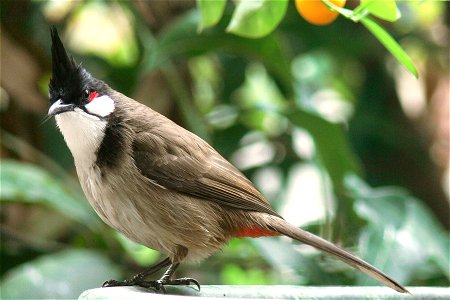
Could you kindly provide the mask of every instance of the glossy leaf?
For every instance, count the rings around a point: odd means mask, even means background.
[[[435,274],[439,268],[441,273],[448,277],[449,254],[449,237],[440,225],[436,222],[428,209],[416,199],[400,188],[390,187],[371,188],[356,176],[350,176],[345,179],[346,186],[356,201],[355,206],[357,214],[367,222],[367,226],[363,229],[360,239],[361,254],[370,262],[374,263],[385,272],[389,274],[401,282],[409,282],[414,274],[426,269],[434,269]],[[375,283],[376,282],[361,276],[358,283],[364,285]],[[430,261],[435,262],[430,266]]]
[[[417,78],[418,74],[417,70],[413,62],[406,52],[402,49],[400,45],[392,38],[392,36],[373,20],[368,17],[365,17],[361,19],[362,24],[386,47],[396,59],[406,67],[408,71],[412,74]]]
[[[7,273],[1,283],[1,293],[3,299],[76,299],[84,290],[99,287],[105,281],[112,278],[119,279],[119,270],[108,260],[98,252],[89,250],[67,250],[43,256],[18,266]]]
[[[385,0],[381,1],[373,0],[361,0],[361,6],[364,6],[365,9],[373,15],[381,19],[388,21],[393,22],[397,20],[401,17],[401,14],[397,7],[395,0]]]
[[[20,202],[46,205],[72,219],[87,225],[91,225],[98,224],[99,220],[92,209],[84,198],[64,188],[60,181],[47,171],[31,164],[2,159],[0,169],[1,177],[0,202]]]
[[[356,22],[361,22],[386,48],[398,61],[404,65],[411,74],[418,78],[418,72],[411,58],[392,37],[392,36],[373,20],[366,15],[365,8],[374,5],[375,15],[378,14],[383,16],[386,18],[394,18],[394,12],[386,13],[382,13],[382,7],[378,7],[384,5],[384,1],[380,2],[374,0],[378,4],[366,3],[359,7],[365,7],[360,9],[356,8],[354,12],[348,9],[340,8],[335,5],[328,0],[321,0],[329,7],[336,10],[342,15]],[[401,16],[397,17],[400,13],[395,5],[396,11],[395,16],[398,18]],[[388,3],[392,2],[389,0]]]
[[[200,13],[200,18],[199,22],[198,31],[200,32],[209,27],[211,27],[218,23],[222,16],[224,12],[226,5],[226,0],[197,0],[197,6]]]
[[[283,18],[286,12],[288,4],[288,0],[279,0],[275,1],[269,0],[257,0],[253,1],[240,1],[234,11],[230,22],[227,28],[227,32],[228,32],[241,36],[249,38],[259,38],[267,35],[273,31],[276,28]]]

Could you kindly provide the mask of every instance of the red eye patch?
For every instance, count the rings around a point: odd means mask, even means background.
[[[99,95],[97,92],[93,91],[94,92],[90,92],[88,100],[88,102],[90,102],[94,99]]]

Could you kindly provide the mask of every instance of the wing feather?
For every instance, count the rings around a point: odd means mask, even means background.
[[[144,176],[167,189],[174,190],[178,192],[231,207],[254,211],[264,212],[269,214],[278,216],[269,203],[256,189],[250,181],[237,169],[221,156],[207,143],[195,135],[172,123],[171,126],[154,126],[148,130],[137,133],[133,143],[133,156],[136,166]]]

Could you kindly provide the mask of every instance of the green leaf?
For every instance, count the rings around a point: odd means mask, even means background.
[[[401,47],[391,36],[391,35],[373,20],[366,15],[367,11],[371,12],[375,15],[381,18],[389,21],[398,19],[400,17],[400,13],[397,8],[394,0],[381,1],[367,0],[353,11],[347,9],[339,8],[328,0],[320,0],[323,2],[329,7],[336,10],[342,15],[350,19],[355,22],[362,22],[365,27],[385,46],[398,61],[404,65],[411,74],[418,78],[418,72],[413,62],[406,52]],[[387,3],[386,11],[384,11],[385,7],[383,6]],[[373,3],[369,2],[366,1],[373,1]],[[373,5],[372,11],[370,10]]]
[[[199,10],[200,14],[200,19],[198,29],[198,33],[209,27],[211,27],[218,23],[222,16],[224,12],[226,5],[226,0],[197,0],[197,6]]]
[[[156,68],[160,67],[170,59],[178,58],[193,57],[206,54],[210,51],[215,51],[218,49],[241,56],[249,57],[261,61],[283,86],[289,93],[293,93],[293,89],[290,74],[290,67],[287,56],[284,52],[283,45],[277,36],[271,35],[252,41],[250,44],[247,39],[237,36],[224,33],[221,28],[215,28],[201,35],[196,33],[196,28],[198,20],[198,14],[195,9],[191,12],[187,13],[169,26],[158,36],[158,42],[153,44],[148,50],[148,56],[149,58],[145,67],[145,72],[152,71]]]
[[[257,0],[253,1],[240,1],[233,13],[232,18],[227,28],[227,31],[237,35],[249,38],[259,38],[267,35],[273,31],[281,21],[286,12],[288,4],[288,0],[279,0],[275,1],[269,0]]]
[[[60,212],[66,216],[76,221],[89,225],[96,225],[99,221],[94,212],[85,199],[80,195],[75,194],[62,186],[61,182],[45,170],[31,164],[8,160],[1,160],[0,165],[1,186],[0,193],[0,202],[20,202],[46,205]]]
[[[345,17],[353,20],[354,11],[350,10],[351,9],[342,8],[334,4],[329,0],[321,0],[326,6],[332,10],[334,10]]]
[[[343,186],[345,176],[349,173],[353,173],[360,174],[359,165],[356,158],[351,150],[343,129],[340,125],[329,122],[314,114],[297,108],[285,114],[293,124],[306,130],[312,135],[317,149],[319,158],[329,174],[336,188]]]
[[[388,21],[393,22],[397,20],[401,17],[401,14],[397,7],[395,0],[385,0],[381,1],[377,0],[361,0],[361,5],[365,7],[365,9],[375,16],[381,19]]]
[[[297,274],[299,277],[300,283],[318,284],[327,285],[338,284],[342,277],[336,272],[330,271],[333,268],[326,267],[322,267],[323,260],[322,253],[318,251],[300,251],[294,247],[291,241],[280,238],[269,238],[265,239],[250,239],[251,243],[257,247],[261,256],[276,269],[281,270],[285,270],[289,273]]]
[[[119,275],[119,270],[108,260],[98,252],[89,250],[67,250],[43,256],[21,265],[9,271],[5,276],[0,286],[1,290],[1,295],[3,299],[76,299],[85,290],[101,286],[102,282],[112,278],[118,279]]]
[[[356,176],[348,176],[345,180],[346,187],[356,201],[355,210],[358,215],[367,221],[367,226],[363,229],[360,239],[360,250],[363,257],[377,266],[400,282],[407,284],[421,277],[413,278],[424,270],[435,269],[431,274],[440,274],[449,278],[448,265],[450,264],[448,255],[449,251],[449,236],[435,219],[430,211],[418,200],[413,197],[404,190],[396,187],[382,187],[373,189]],[[375,282],[361,276],[358,284],[365,285]]]
[[[392,37],[392,36],[373,20],[368,17],[365,17],[360,20],[365,27],[386,47],[397,60],[405,66],[407,70],[417,78],[418,78],[418,73],[416,68],[412,60],[408,55],[401,47]]]

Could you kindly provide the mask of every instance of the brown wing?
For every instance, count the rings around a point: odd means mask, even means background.
[[[158,114],[159,122],[152,121],[153,126],[144,132],[138,132],[133,143],[133,157],[137,167],[143,175],[165,188],[202,199],[219,203],[228,206],[247,210],[263,212],[278,216],[269,203],[256,189],[246,177],[219,154],[206,142],[167,119]]]

